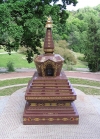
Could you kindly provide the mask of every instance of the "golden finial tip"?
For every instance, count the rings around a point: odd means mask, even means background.
[[[47,20],[46,27],[47,28],[52,28],[52,19],[50,15]]]
[[[52,20],[51,16],[49,16],[47,21],[50,22],[52,22]]]

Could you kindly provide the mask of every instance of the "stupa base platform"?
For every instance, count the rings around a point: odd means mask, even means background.
[[[28,102],[27,101],[25,108],[23,118],[23,124],[26,125],[45,125],[60,124],[78,124],[79,122],[79,116],[77,111],[73,102],[71,102],[69,106],[32,106],[32,104]]]
[[[39,76],[37,72],[35,72],[32,78],[28,84],[25,96],[26,101],[32,101],[30,102],[39,101],[45,101],[52,100],[50,101],[54,100],[59,101],[63,100],[68,101],[66,100],[72,101],[76,100],[76,94],[72,86],[68,80],[64,72],[62,72],[61,71],[60,76],[52,77],[53,76],[47,77],[45,77]]]

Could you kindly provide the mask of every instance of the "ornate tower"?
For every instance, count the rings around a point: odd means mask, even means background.
[[[52,22],[51,17],[49,17],[46,24],[46,34],[44,44],[44,50],[45,54],[37,56],[35,60],[33,61],[35,62],[39,77],[40,76],[44,76],[42,77],[51,76],[59,76],[61,71],[64,59],[59,55],[57,54],[53,54],[54,50],[54,45],[52,37],[52,29],[51,31],[52,26]]]
[[[78,124],[79,120],[79,116],[77,111],[73,102],[76,98],[76,94],[72,86],[68,80],[64,72],[62,71],[61,71],[64,59],[59,55],[57,54],[53,54],[54,50],[54,45],[52,37],[52,32],[51,28],[52,26],[52,22],[51,17],[49,17],[46,24],[46,34],[44,44],[44,50],[45,54],[41,55],[38,55],[34,60],[37,70],[34,74],[32,78],[29,82],[27,88],[25,96],[26,102],[26,104],[23,117],[23,124],[29,125],[30,124]]]

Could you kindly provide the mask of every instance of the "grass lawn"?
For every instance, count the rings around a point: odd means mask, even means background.
[[[84,87],[78,86],[76,87],[75,85],[75,89],[76,88],[80,90],[86,94],[89,95],[100,95],[100,89],[91,88],[89,87]]]
[[[14,92],[24,87],[27,87],[23,85],[23,86],[12,87],[0,90],[0,96],[4,96],[13,94]]]
[[[6,67],[4,68],[8,67],[6,66],[9,61],[14,63],[14,68],[35,68],[35,66],[34,62],[29,64],[26,59],[26,56],[22,54],[16,53],[12,53],[11,55],[7,54],[0,54],[0,67]]]
[[[8,86],[13,85],[20,84],[29,83],[27,82],[31,79],[29,78],[19,78],[17,79],[13,79],[0,81],[0,87]]]
[[[89,80],[85,79],[71,78],[69,78],[70,82],[73,84],[80,84],[84,85],[95,86],[100,87],[100,82],[98,81]]]
[[[4,49],[0,49],[0,53],[1,53],[5,52]]]

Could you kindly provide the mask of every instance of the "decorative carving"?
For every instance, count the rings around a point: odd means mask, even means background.
[[[27,118],[23,118],[23,121],[27,121]]]
[[[54,76],[56,76],[57,70],[57,64],[54,64],[56,63],[50,60],[48,60],[42,64],[41,68],[42,72],[42,76],[45,77],[45,73],[46,67],[47,65],[51,64],[54,70]]]
[[[50,53],[54,52],[54,49],[44,49],[45,52],[49,52]]]
[[[39,122],[39,121],[46,121],[47,120],[47,121],[51,121],[52,122],[52,121],[60,121],[61,120],[61,121],[70,121],[73,122],[79,120],[79,118],[74,118],[74,117],[71,117],[71,118],[66,118],[66,117],[63,117],[63,118],[52,118],[51,116],[50,118],[34,118],[34,119],[30,119],[30,117],[28,118],[24,118],[23,121],[30,121],[31,122],[31,121]],[[48,114],[53,114],[53,113],[48,113]],[[29,119],[30,119],[30,120]]]
[[[50,118],[47,120],[51,121],[54,121],[54,118]]]
[[[41,119],[37,118],[32,119],[35,121],[39,121]]]
[[[36,107],[37,106],[70,106],[70,103],[31,103],[30,106]]]
[[[75,100],[75,99],[74,95],[73,97],[57,97],[59,96],[55,97],[42,97],[39,96],[35,97],[26,97],[26,100],[64,100],[62,99],[67,100]]]

